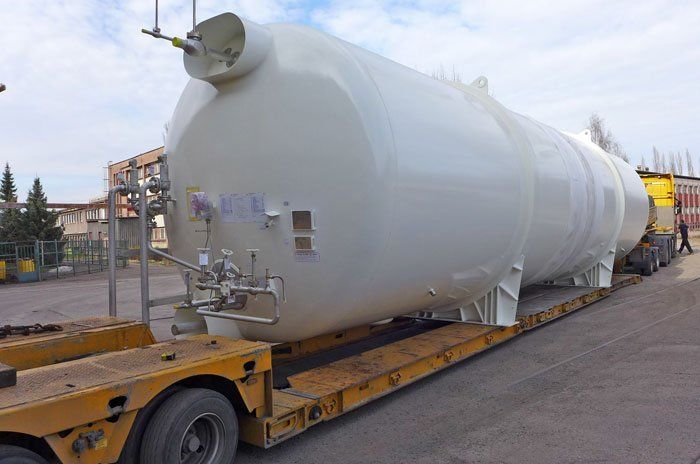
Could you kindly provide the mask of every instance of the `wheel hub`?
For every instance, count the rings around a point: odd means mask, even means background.
[[[191,452],[195,452],[200,448],[201,444],[201,442],[199,438],[195,435],[190,435],[185,441],[187,451]]]
[[[199,416],[192,421],[183,437],[180,449],[180,464],[215,464],[225,433],[221,419],[214,414],[208,413]]]

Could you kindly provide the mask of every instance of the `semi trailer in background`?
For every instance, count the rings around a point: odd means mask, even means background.
[[[646,189],[649,200],[649,215],[645,232],[636,247],[626,256],[626,264],[633,269],[645,276],[651,275],[661,267],[667,267],[676,256],[677,241],[676,236],[678,201],[675,194],[673,174],[667,174],[639,172],[640,177]]]

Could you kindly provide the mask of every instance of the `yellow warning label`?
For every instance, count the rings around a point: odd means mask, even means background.
[[[191,208],[192,202],[192,197],[191,199],[192,194],[200,191],[200,188],[197,186],[191,186],[186,189],[187,195],[187,202],[189,214],[189,221],[196,221],[201,220],[196,216],[196,211],[192,206]]]

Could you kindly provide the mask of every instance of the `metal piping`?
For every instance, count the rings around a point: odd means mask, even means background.
[[[139,196],[138,200],[139,208],[138,212],[139,216],[140,232],[140,265],[141,297],[142,322],[150,326],[150,308],[149,289],[148,266],[148,258],[150,241],[149,228],[149,219],[147,199],[147,191],[156,184],[153,179],[143,182],[139,188]]]
[[[195,312],[199,315],[225,319],[270,325],[274,325],[280,320],[279,295],[275,290],[267,288],[267,289],[256,287],[231,287],[231,291],[245,293],[253,295],[260,294],[264,294],[271,295],[274,300],[274,308],[275,314],[273,318],[266,318],[218,312],[207,310],[199,309]]]
[[[199,266],[194,265],[174,256],[168,254],[160,250],[153,247],[149,239],[148,244],[148,251],[154,254],[169,260],[184,267],[191,269],[199,273],[202,271]]]
[[[127,187],[122,183],[111,188],[108,193],[108,259],[109,281],[109,295],[108,299],[109,311],[109,316],[113,317],[117,316],[116,278],[116,194],[126,191]]]
[[[198,308],[207,306],[211,306],[214,300],[208,299],[204,300],[194,300],[189,303],[181,303],[175,306],[176,309],[183,309]]]
[[[193,22],[192,31],[195,32],[196,32],[196,23],[197,25],[196,16],[196,0],[193,0],[192,15],[192,24]]]
[[[155,0],[155,24],[153,30],[153,32],[158,33],[160,32],[159,23],[159,4],[158,0]]]

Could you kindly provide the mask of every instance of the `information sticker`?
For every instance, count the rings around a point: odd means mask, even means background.
[[[249,193],[243,194],[229,193],[219,195],[221,217],[223,222],[234,223],[240,223],[265,222],[265,202],[264,193]]]
[[[316,263],[320,261],[320,253],[316,250],[298,250],[293,253],[295,253],[294,258],[296,262]]]

